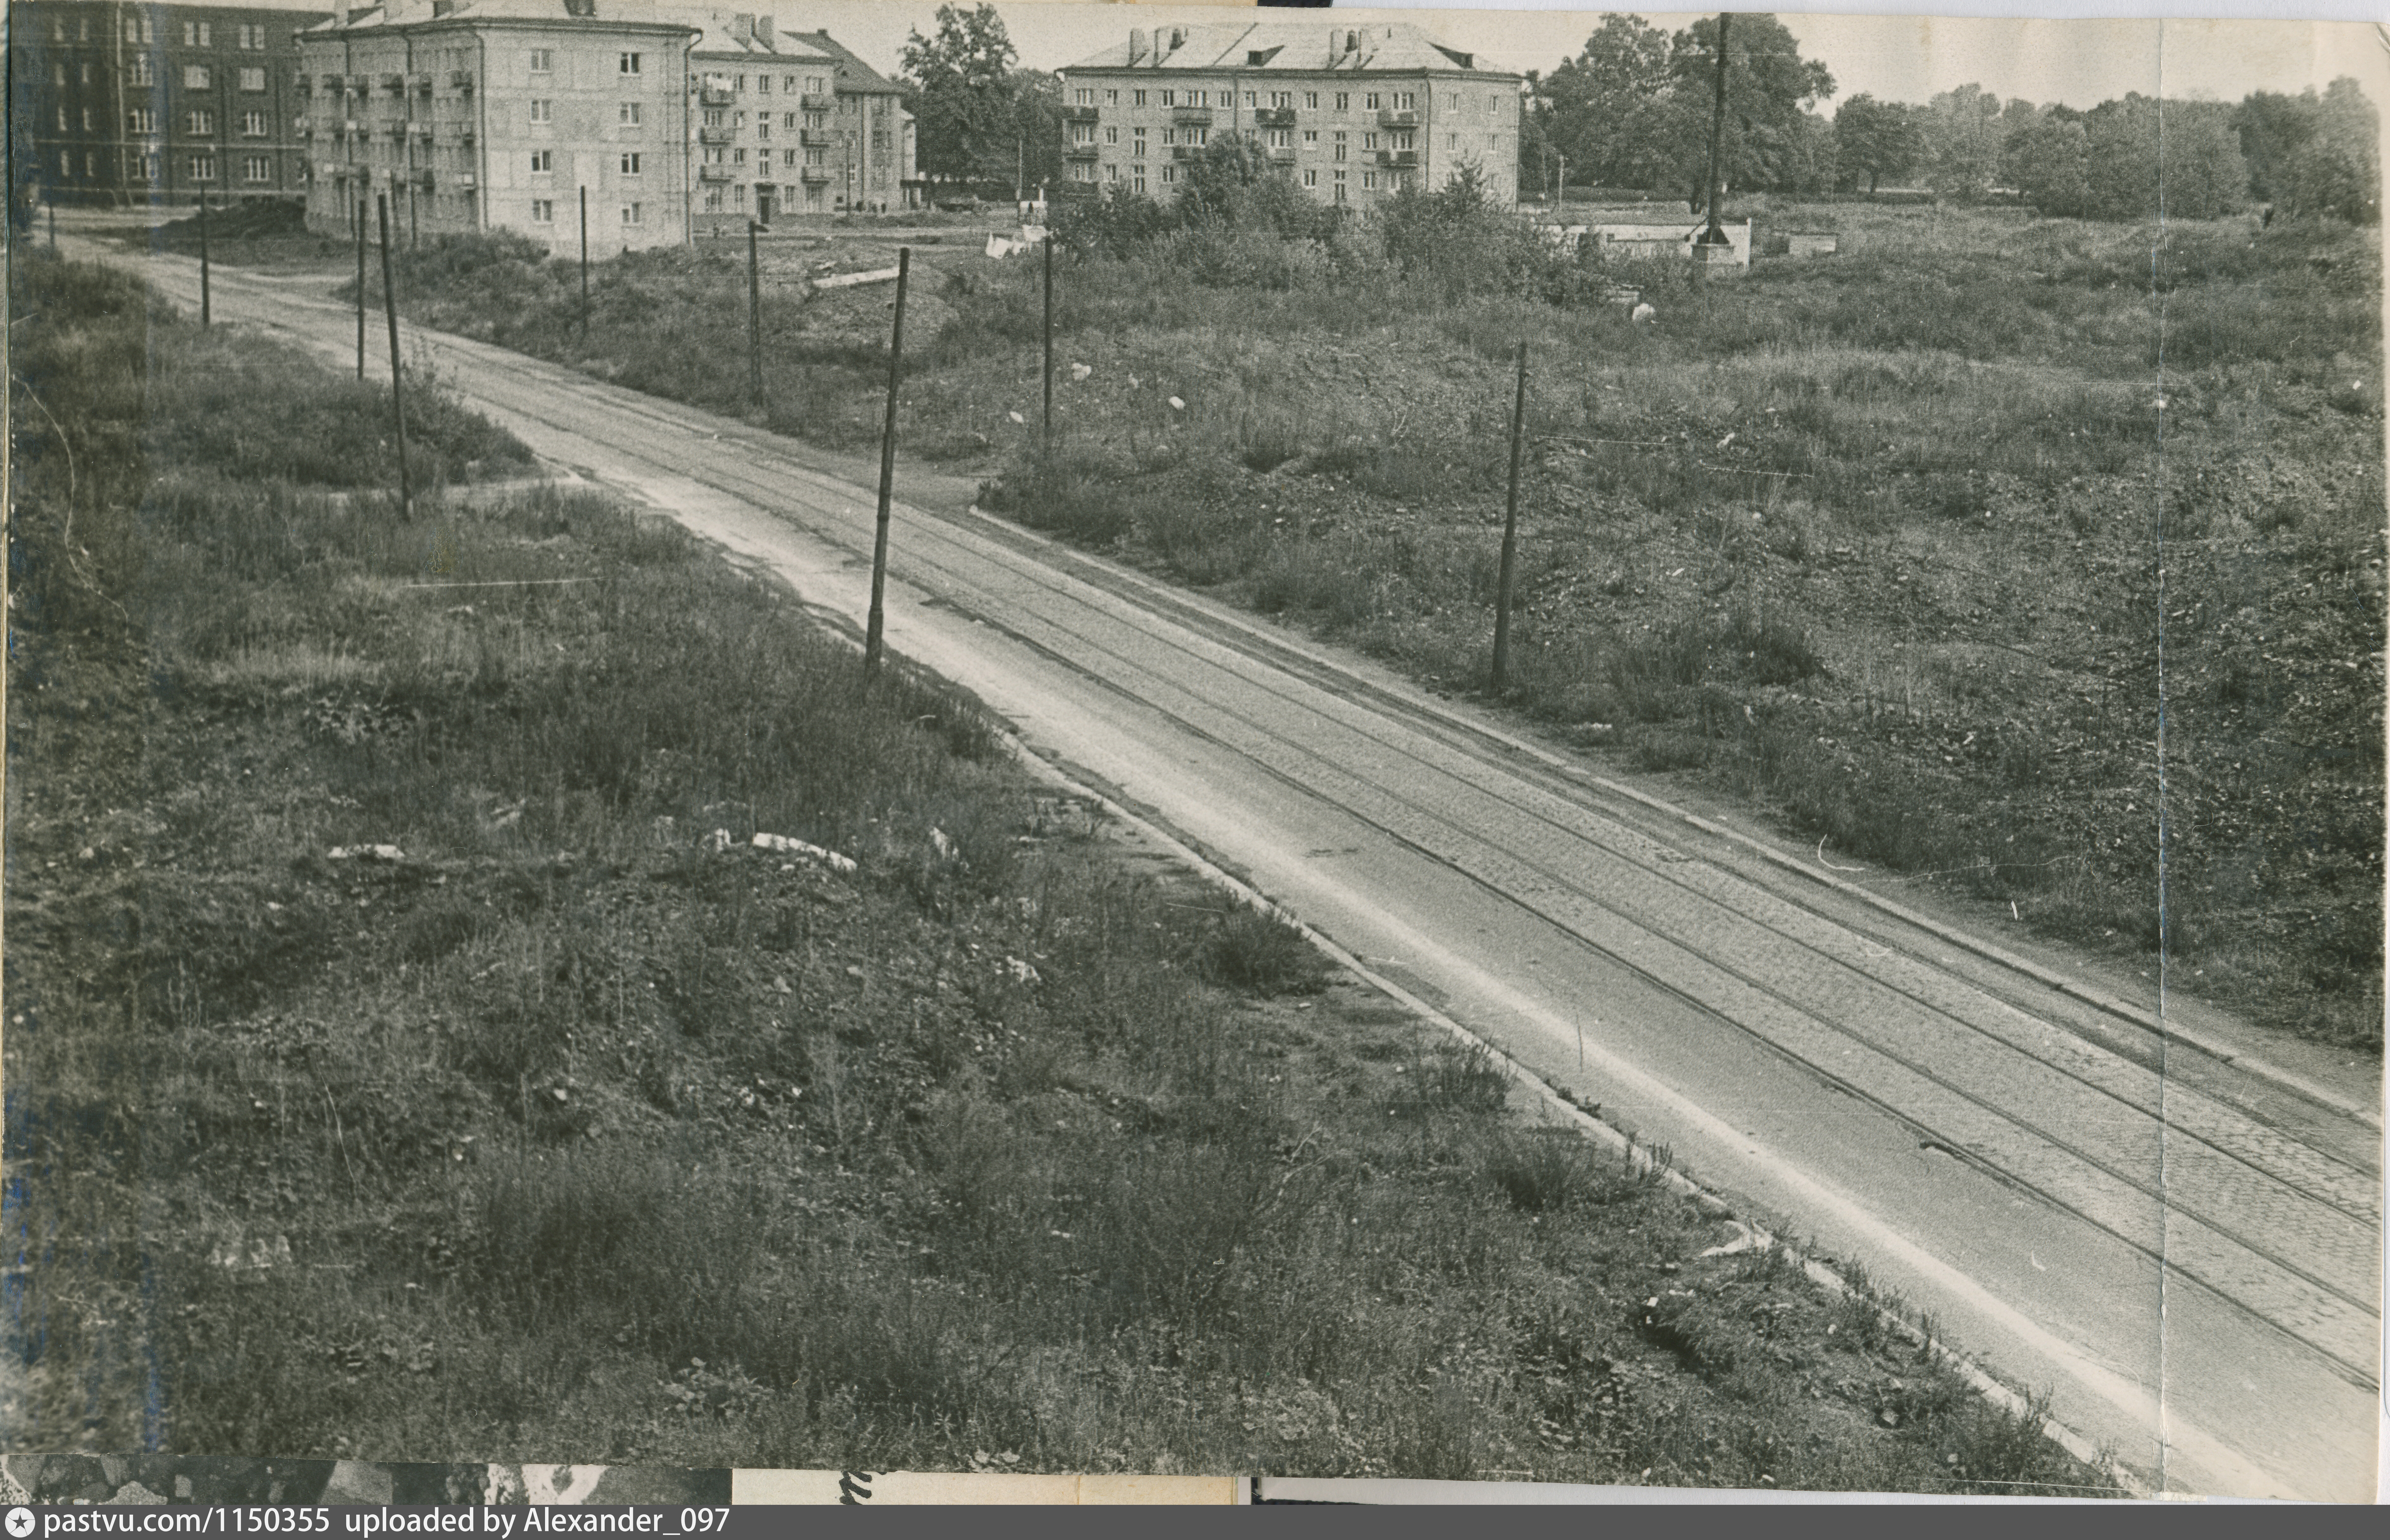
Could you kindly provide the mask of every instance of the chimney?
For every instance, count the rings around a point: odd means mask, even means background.
[[[745,43],[752,35],[754,18],[752,13],[732,13],[729,23],[729,34],[733,43]]]
[[[1148,50],[1148,32],[1142,29],[1132,29],[1129,34],[1128,65],[1135,66],[1144,58]]]
[[[1170,33],[1169,51],[1175,52],[1185,45],[1186,32],[1184,28],[1172,28]]]
[[[776,19],[768,14],[759,14],[754,19],[753,32],[756,42],[766,49],[776,49]]]
[[[351,19],[349,0],[335,0],[334,14],[335,26],[345,29],[350,23]]]

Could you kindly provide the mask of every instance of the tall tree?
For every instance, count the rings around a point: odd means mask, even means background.
[[[2379,219],[2378,115],[2355,79],[2341,76],[2319,96],[2311,87],[2298,96],[2268,92],[2252,93],[2233,113],[2231,123],[2250,169],[2251,191],[2286,215],[2327,215],[2367,224]]]
[[[2000,125],[2001,105],[1998,96],[1969,83],[1932,97],[1921,117],[1926,150],[1922,160],[1928,185],[1938,196],[1960,202],[1978,202],[1997,179],[2004,135]]]
[[[1572,182],[1645,189],[1673,184],[1684,125],[1682,105],[1674,99],[1677,81],[1671,71],[1669,36],[1637,16],[1613,12],[1588,38],[1582,51],[1540,83],[1539,101],[1545,105],[1547,138],[1552,154],[1566,156]]]
[[[923,174],[950,182],[1013,182],[1024,148],[1013,68],[1018,57],[1002,19],[992,5],[982,3],[970,12],[949,3],[939,7],[933,37],[911,32],[901,60],[912,85],[908,106],[915,115],[917,162]]]
[[[2233,212],[2246,203],[2249,172],[2230,128],[2230,109],[2217,102],[2164,101],[2134,94],[2102,104],[2085,116],[2088,213],[2106,219],[2209,218]]]
[[[1801,58],[1797,42],[1772,14],[1736,14],[1728,32],[1727,69],[1728,112],[1720,155],[1728,186],[1761,189],[1796,185],[1810,163],[1808,114],[1813,104],[1834,94],[1834,78],[1824,62]],[[1692,189],[1697,206],[1707,176],[1706,113],[1716,64],[1718,20],[1712,16],[1675,34],[1670,41],[1669,71],[1676,83],[1675,148],[1677,184]]]
[[[1876,193],[1885,179],[1897,181],[1914,170],[1925,153],[1925,139],[1914,108],[1906,104],[1882,102],[1862,92],[1842,102],[1832,121],[1840,180],[1854,187],[1863,182],[1870,195]]]
[[[2046,217],[2078,217],[2089,212],[2088,137],[2080,115],[2054,110],[2037,115],[2034,121],[2012,129],[2003,147],[2002,179],[2016,187],[2023,199]]]

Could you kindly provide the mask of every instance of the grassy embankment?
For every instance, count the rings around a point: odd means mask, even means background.
[[[1697,290],[1658,268],[1638,271],[1659,321],[1486,291],[1508,259],[1472,260],[1468,240],[1398,264],[1364,231],[1326,245],[1180,236],[1127,255],[1067,262],[1059,290],[1062,344],[1061,445],[1050,462],[1033,455],[1040,299],[1034,263],[948,258],[904,398],[908,448],[1003,472],[990,500],[1020,518],[1311,624],[1458,692],[1485,688],[1513,346],[1534,343],[1515,705],[1625,764],[1752,799],[1838,866],[1875,865],[1944,884],[1993,927],[2020,923],[2153,974],[2160,948],[2158,707],[2165,716],[2164,943],[2173,985],[2328,1042],[2381,1043],[2383,487],[2378,236],[2344,227],[2173,224],[2165,233],[1998,212],[1841,207],[1763,212],[1762,223],[1843,226],[1841,255],[1763,263],[1743,280]],[[579,343],[562,270],[464,248],[415,262],[401,289],[418,315],[682,399],[739,412],[744,275],[731,253],[658,254],[601,268],[601,322]],[[844,448],[868,441],[884,290],[767,304],[776,428]]]
[[[2005,1491],[2098,1485],[2020,1422],[1985,1409],[1861,1303],[1823,1297],[1777,1253],[1702,1257],[1727,1231],[1635,1167],[1518,1121],[1497,1077],[1338,980],[1283,926],[1130,866],[1083,815],[1040,800],[971,703],[901,672],[873,686],[783,597],[678,533],[591,497],[514,492],[393,518],[381,395],[228,327],[205,335],[120,276],[33,257],[13,277],[19,482],[11,661],[5,1226],[13,1250],[0,1436],[12,1447],[834,1467],[1294,1471]],[[448,408],[417,420],[425,469],[511,468],[521,452],[478,419]],[[749,844],[760,829],[852,853],[852,874]]]

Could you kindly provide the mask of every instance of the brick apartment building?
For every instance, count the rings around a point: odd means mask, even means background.
[[[770,14],[714,12],[691,52],[692,137],[688,149],[697,204],[693,224],[700,230],[739,228],[751,217],[768,223],[779,214],[819,214],[905,207],[913,175],[913,120],[902,106],[902,91],[824,32],[784,33]]]
[[[12,193],[20,212],[43,203],[116,205],[194,201],[202,190],[213,200],[295,194],[306,186],[307,148],[299,133],[308,105],[298,90],[297,30],[323,20],[327,13],[237,6],[130,4],[109,0],[11,0],[7,10]]]
[[[304,133],[314,164],[307,193],[310,228],[342,232],[358,202],[390,194],[395,236],[408,237],[491,229],[516,230],[560,254],[578,250],[582,192],[586,191],[590,248],[604,252],[682,244],[688,238],[688,50],[700,30],[636,0],[393,0],[377,7],[338,6],[332,17],[299,34],[300,63],[310,98]]]
[[[1258,138],[1270,160],[1321,201],[1360,206],[1407,185],[1435,188],[1466,166],[1475,167],[1502,204],[1516,200],[1522,77],[1432,38],[1417,25],[1375,23],[1367,26],[1264,22],[1132,29],[1126,42],[1063,70],[1066,189],[1093,190],[1106,186],[1166,198],[1214,135],[1234,133]]]

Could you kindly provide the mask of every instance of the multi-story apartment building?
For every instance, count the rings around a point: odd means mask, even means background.
[[[1063,70],[1066,190],[1106,186],[1167,197],[1214,135],[1236,133],[1259,139],[1269,160],[1321,201],[1360,206],[1406,186],[1438,187],[1467,165],[1482,175],[1491,194],[1506,204],[1516,201],[1522,77],[1433,39],[1415,24],[1213,24],[1130,31],[1127,42]]]
[[[214,199],[297,193],[306,185],[308,155],[299,129],[308,106],[297,90],[297,30],[324,20],[326,13],[231,6],[131,4],[109,0],[11,0],[8,9],[10,152],[18,205],[194,201],[202,191]]]
[[[577,249],[585,192],[591,249],[606,252],[683,243],[688,238],[688,49],[700,30],[633,0],[393,0],[375,7],[338,6],[332,18],[299,34],[300,62],[311,98],[305,129],[314,168],[307,193],[310,228],[343,231],[354,207],[387,193],[401,237],[504,228],[522,233],[561,254]]]
[[[751,217],[768,222],[777,213],[819,214],[906,206],[913,176],[913,121],[902,105],[902,91],[824,32],[783,33],[769,14],[714,12],[691,54],[691,158],[697,229],[732,227]]]

